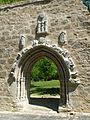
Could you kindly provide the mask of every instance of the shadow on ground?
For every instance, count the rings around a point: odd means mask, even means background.
[[[30,97],[29,105],[30,104],[39,106],[46,107],[54,111],[58,112],[59,103],[60,99],[58,98],[40,98]]]

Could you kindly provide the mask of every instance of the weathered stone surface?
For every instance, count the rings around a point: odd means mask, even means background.
[[[0,64],[5,64],[6,63],[6,59],[0,59]]]
[[[8,72],[5,71],[0,71],[0,78],[5,78],[6,77],[6,73]]]
[[[86,9],[82,3],[78,0],[64,0],[66,1],[60,0],[52,0],[52,1],[45,3],[39,4],[38,0],[35,5],[33,2],[32,4],[23,5],[15,7],[11,7],[8,11],[4,9],[2,8],[6,8],[9,5],[5,6],[1,6],[0,9],[3,9],[3,10],[0,11],[0,82],[1,80],[0,85],[4,84],[6,80],[6,76],[7,76],[6,69],[8,72],[8,76],[11,69],[11,64],[14,63],[13,59],[15,59],[18,51],[18,46],[19,38],[20,34],[24,34],[27,38],[26,46],[31,45],[32,40],[35,39],[35,31],[37,23],[37,18],[39,14],[39,13],[44,12],[47,14],[48,22],[48,30],[49,34],[46,39],[50,39],[52,43],[53,44],[57,43],[60,32],[63,29],[67,31],[67,36],[68,44],[67,48],[75,62],[77,70],[78,70],[78,78],[81,82],[82,83],[82,87],[80,87],[80,86],[76,88],[78,92],[71,91],[70,98],[72,100],[73,110],[75,107],[75,111],[81,111],[90,112],[90,103],[89,98],[90,100],[90,94],[88,85],[90,80],[90,16],[86,10]],[[9,100],[5,99],[5,105],[2,99],[0,99],[0,108],[3,110],[12,110],[8,108],[10,107],[13,100],[11,99]],[[2,98],[3,97],[3,91],[8,91],[8,85],[5,90],[1,90],[0,94]],[[71,95],[75,93],[74,97]],[[5,78],[5,79],[2,80],[1,78]],[[7,94],[6,93],[4,96],[6,95],[7,98]],[[28,1],[31,2],[31,1],[32,0]],[[7,108],[4,107],[7,106]]]

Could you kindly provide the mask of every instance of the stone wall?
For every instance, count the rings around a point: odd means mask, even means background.
[[[79,111],[90,112],[90,60],[90,15],[86,9],[86,8],[81,2],[80,4],[80,0],[40,0],[36,0],[36,2],[32,2],[32,0],[27,1],[29,2],[23,2],[11,5],[3,6],[1,6],[0,11],[0,110],[13,110],[14,107],[15,109],[14,100],[11,95],[9,90],[9,86],[7,82],[7,79],[11,69],[11,67],[17,55],[18,50],[18,45],[20,34],[24,34],[27,38],[26,46],[31,44],[32,41],[35,37],[35,31],[37,23],[37,19],[38,15],[42,12],[46,13],[48,20],[49,35],[46,37],[52,41],[52,44],[57,43],[59,34],[62,29],[66,30],[67,32],[68,45],[67,48],[69,51],[76,65],[78,72],[78,78],[81,82],[81,83],[74,91],[70,89],[70,93],[71,103],[74,111]]]

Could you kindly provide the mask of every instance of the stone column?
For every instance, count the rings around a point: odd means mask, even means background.
[[[18,101],[21,99],[21,83],[20,79],[21,73],[21,68],[20,68],[17,76],[18,76],[16,83],[17,81],[17,93],[16,97]]]
[[[69,105],[69,101],[68,88],[68,81],[64,80],[63,81],[62,83],[61,81],[61,100],[58,110],[58,112],[70,112],[71,111],[71,107]]]
[[[16,98],[19,102],[20,96],[20,83],[18,79],[17,82],[17,93]]]
[[[23,98],[23,86],[24,86],[23,82],[23,78],[20,78],[20,91],[21,95],[20,93],[21,97],[20,99],[21,99],[22,102]]]

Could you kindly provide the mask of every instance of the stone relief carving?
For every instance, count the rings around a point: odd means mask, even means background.
[[[22,54],[20,52],[17,54],[16,61],[17,61],[21,58]]]
[[[48,38],[46,41],[46,45],[50,45],[51,43],[51,42]]]
[[[29,48],[25,48],[22,50],[22,54],[26,53],[27,52]]]
[[[77,71],[75,71],[75,66],[74,62],[69,53],[68,50],[61,47],[57,47],[59,46],[57,44],[53,44],[52,46],[55,50],[59,52],[59,54],[61,54],[64,59],[67,66],[70,72],[71,78],[75,79],[77,76]]]
[[[62,30],[58,38],[58,43],[61,47],[67,43],[67,34],[65,30],[63,32]]]
[[[34,40],[32,41],[32,45],[33,47],[41,44],[44,45],[50,45],[51,41],[50,43],[50,40],[43,37],[41,37],[37,40]]]
[[[63,52],[61,53],[63,56],[67,66],[70,71],[71,78],[75,79],[77,76],[77,71],[75,71],[75,64],[68,51],[69,50],[63,49]]]
[[[37,43],[42,44],[46,44],[46,39],[44,37],[40,37],[39,40],[39,42]]]
[[[38,40],[34,40],[33,39],[32,44],[33,47],[38,45]]]
[[[37,33],[47,33],[48,30],[47,25],[47,20],[45,14],[41,13],[38,17],[37,22]]]
[[[26,38],[25,35],[21,34],[20,36],[19,45],[19,51],[21,51],[25,46],[25,42]]]
[[[12,66],[11,73],[9,74],[12,74],[14,78],[14,74],[17,63],[15,61],[14,64]]]

